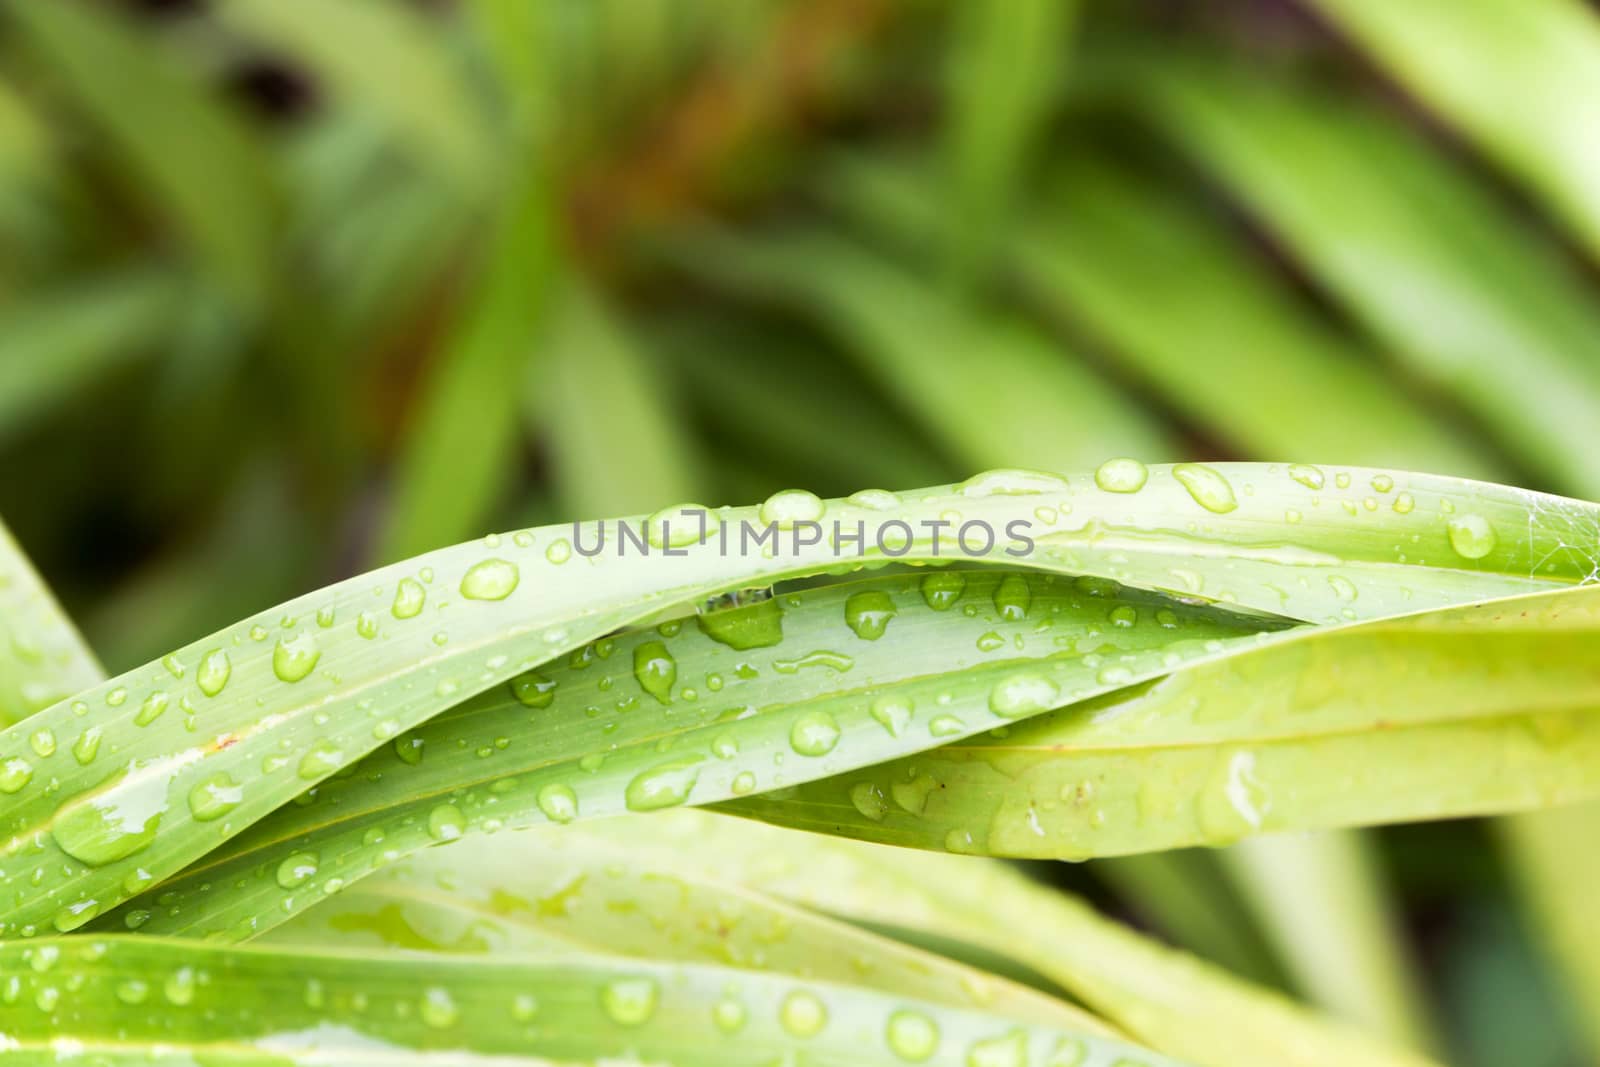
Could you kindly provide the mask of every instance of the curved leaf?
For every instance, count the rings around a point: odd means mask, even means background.
[[[104,676],[100,666],[4,524],[0,522],[0,724],[10,725],[68,695],[94,684]]]

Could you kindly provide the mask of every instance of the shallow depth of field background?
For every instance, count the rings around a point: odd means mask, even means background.
[[[1294,460],[1435,470],[1595,498],[1600,478],[1600,13],[1577,0],[1406,0],[1385,17],[1372,0],[1165,2],[1018,0],[950,6],[919,0],[384,0],[14,0],[0,24],[0,511],[115,672],[259,608],[362,569],[492,529],[646,511],[673,502],[746,503],[793,484],[827,495],[945,482],[994,465],[1085,471],[1108,457]],[[1445,1041],[1461,1064],[1567,1067],[1584,1062],[1572,1017],[1484,826],[1457,822],[1382,832],[1385,872]],[[1263,945],[1216,933],[1249,925],[1198,853],[1191,886],[1141,885],[1136,868],[1064,867],[1051,875],[1096,893],[1107,906],[1268,982],[1289,982]],[[1185,893],[1193,930],[1163,929],[1141,897]]]

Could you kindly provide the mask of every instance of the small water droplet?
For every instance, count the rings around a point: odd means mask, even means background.
[[[1025,619],[1031,605],[1031,588],[1024,577],[1014,572],[1005,575],[995,589],[992,599],[1000,618],[1005,621],[1020,621]]]
[[[899,736],[912,719],[914,704],[910,698],[895,693],[885,693],[875,698],[869,708],[872,718],[884,727],[891,736]]]
[[[102,728],[98,726],[92,726],[85,729],[75,741],[72,750],[75,759],[81,765],[87,765],[93,762],[98,753],[103,734]]]
[[[966,579],[962,572],[937,571],[924,575],[919,586],[924,600],[929,608],[935,611],[946,611],[954,605],[965,589]]]
[[[939,1030],[933,1020],[920,1012],[901,1010],[890,1015],[887,1026],[886,1039],[891,1051],[901,1059],[910,1062],[922,1062],[931,1058],[939,1047]]]
[[[10,757],[0,762],[0,793],[9,795],[17,793],[32,779],[34,771],[32,765],[23,757]]]
[[[276,872],[276,882],[282,889],[293,889],[303,884],[316,875],[320,863],[316,854],[308,852],[296,852],[284,859],[279,865]]]
[[[841,731],[834,717],[825,711],[813,711],[805,714],[796,719],[791,728],[789,737],[791,746],[796,753],[810,757],[820,757],[832,751],[840,739]]]
[[[436,806],[428,815],[428,833],[435,841],[450,841],[458,839],[465,831],[466,825],[464,816],[459,807],[449,803]]]
[[[220,693],[226,685],[231,675],[231,662],[226,651],[220,648],[207,651],[202,658],[196,673],[196,682],[202,693],[208,697],[214,697]]]
[[[780,1007],[779,1014],[780,1023],[787,1032],[798,1038],[810,1038],[821,1032],[826,1025],[828,1013],[821,1000],[811,993],[804,991],[796,991],[787,995]]]
[[[994,687],[989,698],[989,708],[994,714],[1006,718],[1014,718],[1055,708],[1059,701],[1059,687],[1051,680],[1041,675],[1030,673],[1022,673],[1003,680]]]
[[[764,523],[786,529],[793,527],[797,522],[815,522],[825,514],[825,503],[810,491],[791,489],[772,494],[759,508],[759,518]]]
[[[550,783],[541,787],[537,795],[537,804],[542,813],[552,821],[559,823],[569,823],[578,815],[578,800],[574,791],[569,786],[559,783]]]
[[[1294,464],[1289,466],[1288,473],[1293,480],[1305,487],[1315,490],[1319,490],[1325,487],[1325,475],[1320,469],[1314,466],[1305,464]]]
[[[1495,531],[1486,519],[1479,515],[1468,513],[1452,517],[1448,523],[1449,540],[1456,553],[1465,559],[1474,560],[1483,558],[1492,552],[1497,542]]]
[[[862,816],[874,822],[881,821],[889,811],[889,804],[881,789],[873,782],[865,781],[854,784],[850,790],[850,797],[853,805]]]
[[[243,789],[226,773],[217,773],[203,780],[192,787],[188,796],[188,804],[194,818],[200,822],[214,821],[236,808],[243,800]]]
[[[443,1029],[451,1027],[459,1021],[460,1011],[447,990],[440,987],[429,987],[424,993],[420,1002],[419,1015],[426,1025],[435,1029]]]
[[[677,678],[677,663],[662,641],[650,641],[637,646],[634,651],[634,676],[642,689],[664,705],[671,703],[671,690]]]
[[[524,706],[537,709],[548,707],[553,703],[557,684],[536,670],[530,670],[513,678],[509,684],[513,696]]]
[[[601,1005],[606,1015],[617,1025],[628,1027],[636,1027],[647,1023],[655,1014],[660,989],[654,979],[645,977],[612,980],[603,986],[601,992]]]
[[[313,745],[302,758],[298,766],[297,773],[299,778],[310,781],[318,780],[336,772],[343,767],[346,761],[343,750],[332,740],[322,740]]]

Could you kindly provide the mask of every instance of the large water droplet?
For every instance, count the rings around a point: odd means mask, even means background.
[[[391,607],[391,614],[398,619],[410,619],[421,613],[426,600],[426,590],[420,582],[410,577],[399,580]]]
[[[1496,546],[1497,538],[1494,529],[1484,517],[1476,514],[1461,514],[1451,518],[1448,523],[1449,540],[1456,553],[1465,559],[1474,560],[1483,558],[1491,553]]]
[[[901,1059],[910,1062],[922,1062],[930,1059],[937,1050],[939,1043],[939,1029],[932,1019],[921,1013],[907,1010],[895,1011],[889,1018],[886,1033],[886,1040],[892,1052]]]
[[[196,673],[196,682],[202,693],[209,697],[215,697],[226,685],[231,675],[231,662],[226,651],[220,648],[208,651],[203,656]]]
[[[992,599],[1000,618],[1006,621],[1021,621],[1026,617],[1031,603],[1031,590],[1027,581],[1020,575],[1012,573],[1006,575],[996,587]]]
[[[634,1027],[643,1025],[651,1019],[655,1012],[659,995],[659,987],[654,979],[646,977],[613,980],[605,984],[601,991],[601,1005],[606,1015],[615,1023],[621,1026]]]
[[[845,622],[860,639],[875,641],[882,637],[897,611],[895,604],[886,592],[879,590],[856,592],[849,596],[845,605]]]
[[[989,697],[989,708],[996,715],[1007,718],[1012,718],[1053,709],[1059,702],[1059,687],[1051,680],[1041,675],[1030,673],[1022,673],[1007,678],[996,684]]]
[[[1118,493],[1135,493],[1146,484],[1148,477],[1148,470],[1144,464],[1136,459],[1128,458],[1114,458],[1103,463],[1097,470],[1095,476],[1096,485],[1104,491]]]
[[[1312,465],[1300,464],[1295,464],[1288,467],[1288,473],[1292,479],[1303,486],[1315,490],[1321,490],[1325,484],[1325,475],[1320,469]]]
[[[298,682],[308,676],[315,667],[321,654],[314,637],[309,633],[303,633],[287,638],[280,638],[274,648],[272,660],[273,673],[281,680],[290,683]]]
[[[697,780],[703,756],[693,755],[676,759],[656,766],[640,773],[631,780],[625,790],[625,804],[632,811],[651,811],[683,804],[687,799]]]
[[[762,522],[784,529],[790,528],[799,522],[815,522],[825,514],[825,503],[810,491],[791,489],[772,494],[759,508],[759,517]]]
[[[550,706],[554,700],[557,683],[547,678],[536,670],[530,670],[512,679],[510,685],[513,696],[524,706],[537,709]]]
[[[308,852],[296,852],[284,859],[279,865],[276,872],[276,882],[282,889],[293,889],[303,884],[316,875],[319,867],[319,860],[316,854]]]
[[[1219,514],[1231,512],[1238,507],[1232,486],[1222,474],[1214,469],[1200,464],[1185,463],[1176,465],[1172,470],[1173,475],[1184,487],[1195,501],[1208,511]]]
[[[171,779],[186,760],[182,757],[170,757],[164,760],[132,764],[113,785],[93,789],[64,804],[56,813],[51,829],[52,835],[63,852],[90,866],[102,866],[133,855],[145,848],[155,839],[161,819],[167,808],[167,792]]]
[[[437,841],[453,841],[462,836],[466,827],[465,817],[458,806],[449,803],[439,805],[431,810],[428,819],[428,830],[430,837]]]
[[[188,797],[188,804],[194,819],[202,822],[216,820],[236,808],[243,800],[243,790],[227,773],[218,773],[203,780],[192,787]]]
[[[550,783],[541,787],[537,795],[537,804],[542,813],[552,821],[559,823],[569,823],[578,815],[578,800],[576,794],[569,786],[559,783]]]
[[[676,661],[661,641],[649,641],[637,646],[634,651],[634,675],[640,687],[664,705],[671,703],[671,690],[677,676]]]
[[[784,1029],[795,1037],[808,1038],[820,1033],[827,1023],[828,1013],[821,1000],[811,993],[804,991],[795,991],[786,996],[780,1007],[779,1018]]]
[[[797,754],[812,757],[820,757],[832,751],[840,739],[841,731],[834,717],[825,711],[813,711],[800,716],[792,725],[790,733],[790,745]]]
[[[966,579],[961,572],[937,571],[928,574],[921,579],[920,587],[922,595],[929,608],[936,611],[948,610],[955,604],[965,589]]]
[[[462,597],[473,600],[503,600],[515,590],[519,581],[519,572],[516,563],[500,558],[490,558],[477,563],[468,570],[459,583]]]

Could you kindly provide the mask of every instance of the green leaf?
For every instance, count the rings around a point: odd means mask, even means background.
[[[1600,694],[1600,674],[1586,653],[1600,624],[1600,588],[1587,587],[1368,623],[1281,635],[1268,645],[1179,669],[1164,680],[1029,720],[999,738],[976,739],[787,791],[737,802],[738,812],[777,822],[905,846],[1005,856],[1072,859],[1234,841],[1251,834],[1544,808],[1585,799],[1600,791],[1600,724],[1590,712]],[[849,801],[858,789],[913,799],[865,818]]]
[[[1067,51],[1065,31],[1077,15],[1078,0],[1015,0],[1006,4],[959,4],[951,10],[949,77],[944,151],[949,172],[950,209],[945,213],[950,267],[957,282],[974,280],[996,249],[996,235],[1008,230],[1014,202],[1030,152],[1048,115],[1047,106],[1059,81],[1059,67]]]
[[[900,1067],[907,1047],[923,1062],[951,1067],[1007,1055],[1042,1064],[1051,1057],[1083,1067],[1180,1067],[1177,1061],[1123,1042],[961,1010],[851,986],[715,967],[652,963],[608,957],[419,957],[221,947],[192,942],[124,937],[7,943],[0,948],[0,995],[7,998],[6,1051],[34,1057],[59,1055],[64,1047],[124,1063],[183,1055],[226,1063],[463,1063],[467,1054],[509,1056],[513,1064],[613,1065],[620,1054],[675,1067],[757,1067],[804,1046],[807,1062],[823,1067]]]
[[[1005,865],[974,858],[890,850],[823,835],[799,833],[697,811],[680,811],[643,819],[604,820],[587,827],[644,856],[694,853],[707,876],[736,883],[854,921],[962,940],[1021,961],[1052,980],[1089,1008],[1150,1046],[1205,1067],[1419,1067],[1429,1062],[1411,1053],[1393,1050],[1319,1017],[1283,997],[1267,993],[1105,919],[1069,894],[1035,885]]]
[[[0,725],[8,726],[69,695],[96,683],[104,677],[100,666],[4,524],[0,522]]]
[[[1595,153],[1591,112],[1585,105],[1590,88],[1600,76],[1600,26],[1592,9],[1574,0],[1540,0],[1514,4],[1501,0],[1429,0],[1400,4],[1373,4],[1355,0],[1317,0],[1313,5],[1429,105],[1548,201],[1595,254],[1600,254],[1600,157]]]
[[[1154,458],[1175,454],[1160,428],[1127,398],[1025,322],[1004,314],[966,309],[904,269],[849,240],[826,234],[795,232],[765,235],[757,241],[703,230],[684,240],[679,252],[689,267],[735,289],[803,307],[844,343],[888,395],[915,416],[968,466],[1010,464],[1049,469],[1073,469],[1115,452]]]
[[[644,524],[656,535],[658,554],[582,556],[567,537],[597,543],[597,528],[553,527],[441,550],[300,597],[40,712],[33,724],[66,739],[98,726],[105,734],[96,759],[75,761],[65,740],[36,766],[21,728],[0,732],[0,758],[19,760],[0,834],[38,843],[28,862],[47,876],[0,912],[8,932],[51,922],[69,929],[175,871],[388,739],[468,697],[623,626],[669,615],[714,594],[889,558],[882,549],[904,543],[904,561],[956,556],[960,543],[949,523],[986,523],[996,540],[968,544],[981,558],[1165,587],[1316,622],[1371,616],[1585,580],[1592,575],[1596,506],[1450,479],[1360,471],[1315,472],[1249,465],[1134,468],[1123,462],[1089,478],[1002,471],[900,497],[878,491],[830,504],[798,490],[778,494],[760,507],[721,510],[703,543],[695,514]],[[993,698],[1002,714],[1023,715],[1050,707],[1048,687],[1031,678],[1001,680]],[[788,537],[771,554],[729,554],[728,543],[769,522],[786,524]],[[810,518],[861,529],[860,549],[799,542]],[[670,798],[689,770],[638,786],[649,797]],[[664,679],[653,651],[641,658],[647,693]],[[806,728],[806,744],[827,732]],[[446,812],[439,833],[458,820]]]
[[[76,283],[50,293],[37,293],[0,311],[0,443],[19,434],[60,404],[89,387],[97,379],[143,355],[170,329],[182,289],[174,276],[162,270],[131,270]]]
[[[1600,313],[1583,283],[1566,264],[1478,184],[1415,136],[1347,99],[1252,77],[1236,69],[1165,56],[1129,66],[1125,73],[1155,121],[1245,200],[1317,279],[1411,372],[1447,391],[1491,429],[1517,458],[1544,471],[1564,490],[1600,497],[1600,363],[1595,359]]]
[[[76,105],[105,136],[138,184],[137,189],[173,220],[199,256],[235,298],[249,308],[261,303],[269,287],[275,220],[275,194],[267,159],[250,129],[219,99],[183,72],[183,65],[158,42],[128,22],[125,16],[95,5],[57,3],[52,0],[20,0],[7,6],[7,17]]]
[[[527,365],[525,390],[530,424],[548,431],[555,482],[567,514],[594,516],[631,514],[703,495],[693,446],[669,383],[625,331],[625,326],[579,281],[573,280],[563,289],[548,338],[538,358]]]
[[[390,560],[424,551],[469,535],[486,518],[515,457],[519,391],[516,385],[533,358],[545,300],[555,266],[551,193],[547,177],[531,170],[501,209],[499,224],[483,257],[477,282],[427,376],[408,426],[399,465],[398,490],[378,557]]]
[[[373,0],[227,0],[217,8],[225,23],[243,36],[281,52],[309,70],[337,101],[376,116],[419,165],[437,168],[468,196],[479,195],[492,179],[495,157],[483,111],[450,48],[441,41],[450,28],[410,7]]]
[[[605,953],[662,962],[706,963],[859,986],[957,1008],[980,1007],[990,1015],[1111,1037],[1120,1035],[1081,1009],[1016,983],[727,882],[705,877],[693,850],[674,857],[617,845],[601,827],[592,833],[587,824],[469,837],[446,848],[425,850],[332,896],[266,936],[270,944],[372,951],[385,948],[491,955]]]
[[[1555,964],[1572,1018],[1581,1025],[1590,1049],[1600,1051],[1600,928],[1597,924],[1590,889],[1600,875],[1600,859],[1592,848],[1600,818],[1600,805],[1586,804],[1500,820],[1496,825],[1528,909],[1537,926],[1535,932],[1549,959]]]
[[[958,739],[1051,704],[995,708],[993,700],[1020,676],[1038,690],[1082,697],[1165,672],[1175,662],[1255,639],[1275,623],[1116,592],[1109,583],[1076,582],[1009,571],[950,570],[820,586],[659,626],[609,637],[450,711],[278,812],[103,922],[108,927],[239,939],[263,931],[318,900],[317,886],[349,885],[398,856],[465,833],[723,800],[862,767]],[[887,793],[852,797],[868,813],[892,804]],[[283,864],[298,855],[303,873],[284,879]]]

